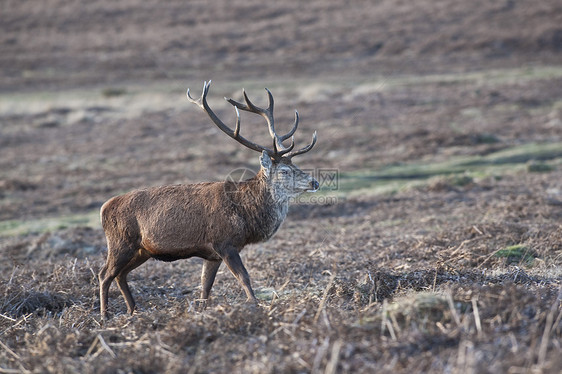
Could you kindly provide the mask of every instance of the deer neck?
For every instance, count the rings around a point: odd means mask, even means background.
[[[238,190],[240,201],[244,201],[244,204],[240,204],[247,222],[250,235],[250,242],[259,242],[267,240],[277,231],[286,217],[288,211],[289,201],[289,197],[281,195],[275,189],[269,182],[262,169],[260,172],[253,178],[249,180]]]

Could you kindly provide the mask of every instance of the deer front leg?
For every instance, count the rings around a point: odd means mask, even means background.
[[[221,256],[223,260],[229,269],[243,287],[247,296],[247,300],[257,302],[257,300],[252,289],[249,275],[246,269],[243,264],[238,252],[236,248],[231,247],[226,249]]]
[[[216,275],[222,261],[217,261],[205,260],[203,264],[202,272],[201,277],[201,284],[202,288],[201,293],[201,299],[205,300],[209,298],[210,291],[213,285]]]

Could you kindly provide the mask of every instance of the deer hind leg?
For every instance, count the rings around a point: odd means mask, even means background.
[[[99,272],[100,292],[100,310],[102,317],[107,318],[108,292],[111,284],[117,275],[126,267],[129,262],[135,255],[135,251],[125,247],[115,247],[108,243],[108,256],[105,264]]]
[[[222,252],[225,255],[221,255],[223,260],[229,269],[243,287],[245,292],[247,296],[247,300],[257,302],[257,300],[252,289],[249,275],[246,269],[243,264],[237,249],[232,247]]]
[[[129,272],[133,270],[145,262],[151,257],[148,253],[141,249],[139,249],[132,259],[128,262],[126,266],[120,271],[116,277],[117,284],[125,300],[127,307],[128,313],[132,315],[134,311],[135,307],[135,302],[133,298],[127,282],[126,278]]]

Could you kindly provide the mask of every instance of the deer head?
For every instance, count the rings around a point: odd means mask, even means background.
[[[265,177],[275,198],[283,200],[296,196],[306,191],[315,192],[320,184],[311,176],[300,169],[292,163],[292,157],[311,151],[317,140],[317,132],[313,134],[311,143],[301,149],[295,150],[294,135],[299,125],[299,116],[296,110],[293,128],[285,135],[278,135],[275,130],[273,113],[274,101],[271,93],[266,87],[269,103],[267,109],[260,108],[253,104],[243,89],[244,103],[227,98],[224,99],[234,106],[237,118],[234,130],[223,123],[208,105],[206,98],[210,87],[211,81],[204,83],[201,97],[197,99],[191,98],[189,88],[186,93],[189,101],[196,104],[204,110],[219,129],[238,142],[246,147],[261,153],[260,160],[261,169],[260,173]],[[259,145],[247,139],[240,134],[240,110],[260,115],[265,119],[272,141],[272,147]],[[287,147],[282,143],[291,137],[291,144]]]

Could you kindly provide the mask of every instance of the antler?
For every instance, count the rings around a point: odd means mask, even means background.
[[[234,130],[225,125],[208,106],[206,99],[211,82],[204,82],[203,91],[201,97],[196,100],[192,98],[187,89],[187,97],[189,101],[196,104],[202,108],[219,128],[229,136],[245,146],[249,148],[260,152],[265,151],[273,158],[278,159],[282,157],[289,159],[295,156],[309,151],[316,144],[317,136],[315,131],[313,135],[312,142],[307,146],[299,150],[292,151],[295,145],[293,135],[297,130],[299,122],[299,116],[297,111],[295,111],[295,120],[292,128],[287,134],[280,136],[275,132],[273,115],[274,101],[271,93],[266,87],[269,103],[267,109],[260,108],[253,104],[243,89],[244,103],[238,102],[232,99],[224,98],[235,107],[237,118],[236,126]],[[271,136],[273,140],[273,148],[264,147],[248,140],[239,134],[240,130],[240,116],[239,109],[260,115],[265,119]],[[286,140],[291,137],[291,145],[287,148],[282,143]]]
[[[292,136],[298,127],[298,114],[297,112],[295,122],[291,131],[286,135],[280,137],[275,131],[273,114],[274,102],[271,92],[266,88],[269,103],[267,109],[260,108],[256,106],[251,102],[244,89],[243,94],[245,103],[241,103],[231,99],[227,99],[228,102],[237,108],[242,110],[261,115],[266,121],[271,136],[273,140],[273,146],[274,152],[277,157],[280,157],[289,152],[294,148],[294,138],[292,138],[292,142],[289,147],[285,147],[282,142]]]
[[[223,132],[243,145],[253,150],[260,152],[265,151],[269,154],[274,154],[273,150],[269,148],[261,146],[248,140],[239,134],[240,130],[240,115],[238,110],[236,107],[237,120],[235,130],[233,130],[223,123],[211,109],[208,105],[206,98],[210,87],[211,81],[207,82],[204,82],[202,94],[200,98],[196,100],[191,97],[189,87],[187,90],[186,94],[189,101],[199,106],[208,114],[211,119]]]

